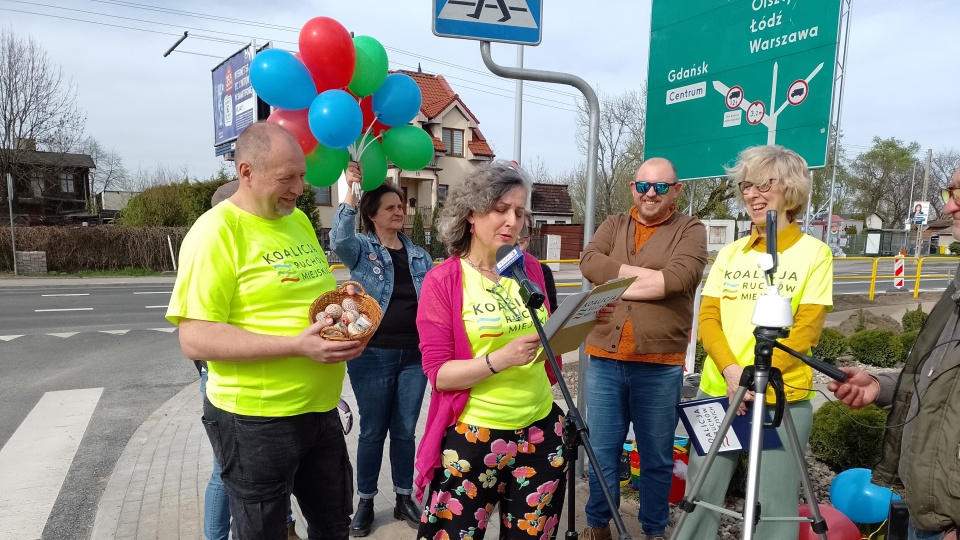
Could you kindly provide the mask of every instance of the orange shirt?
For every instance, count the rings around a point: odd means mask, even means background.
[[[623,325],[617,351],[612,353],[588,344],[585,349],[586,354],[623,361],[636,361],[661,364],[680,365],[684,363],[686,353],[665,353],[635,354],[634,335],[631,322],[628,317]],[[631,210],[630,214],[636,222],[635,245],[637,252],[653,234],[661,224],[672,216],[672,212],[659,222],[652,225],[646,225],[640,222],[638,209],[634,206]]]

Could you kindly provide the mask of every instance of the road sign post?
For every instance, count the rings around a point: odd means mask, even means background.
[[[902,252],[895,258],[894,265],[894,287],[897,289],[902,289],[904,285],[904,280],[903,276],[904,268],[904,262],[902,258],[904,252]]]
[[[645,157],[664,157],[674,162],[682,180],[726,175],[722,166],[732,164],[741,149],[758,144],[780,144],[798,152],[814,168],[826,165],[841,0],[808,0],[790,3],[765,0],[731,2],[727,0],[653,0],[652,15]],[[743,111],[745,122],[732,113]]]

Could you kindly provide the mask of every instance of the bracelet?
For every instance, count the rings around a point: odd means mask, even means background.
[[[499,371],[495,370],[491,363],[489,356],[489,353],[485,355],[485,361],[487,366],[492,374],[497,374],[498,372]]]

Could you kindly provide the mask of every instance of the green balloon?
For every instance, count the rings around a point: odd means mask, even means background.
[[[382,185],[386,179],[387,173],[387,166],[386,157],[379,141],[370,137],[366,137],[364,144],[364,148],[359,160],[362,171],[362,180],[361,187],[363,191],[370,191]],[[360,138],[355,145],[358,150],[362,148]],[[361,136],[361,140],[365,137]]]
[[[353,41],[356,53],[354,74],[348,86],[349,90],[356,96],[365,97],[373,94],[383,83],[388,73],[388,57],[384,48],[375,38],[368,36],[354,36]]]
[[[305,180],[311,185],[317,187],[329,187],[335,184],[349,164],[349,153],[344,149],[334,149],[318,144],[315,149],[305,156],[306,166]]]
[[[382,143],[384,154],[398,167],[405,170],[420,170],[427,166],[434,157],[435,151],[432,138],[426,131],[419,127],[411,125],[404,125],[391,128],[382,134]]]

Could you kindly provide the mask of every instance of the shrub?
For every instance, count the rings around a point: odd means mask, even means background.
[[[857,323],[854,329],[854,333],[859,332],[866,330],[866,318],[865,313],[863,309],[857,309]]]
[[[899,339],[900,339],[902,351],[900,360],[905,361],[911,350],[916,340],[918,335],[918,331],[914,331],[910,332],[906,332],[900,335]]]
[[[429,247],[426,242],[426,238],[424,224],[422,215],[419,211],[419,209],[415,209],[415,211],[412,228],[411,241],[416,245],[423,248],[428,249]]]
[[[895,333],[887,330],[874,329],[876,330],[865,330],[857,332],[849,337],[848,344],[851,352],[856,360],[865,364],[880,367],[891,367],[899,361],[902,355],[902,343]]]
[[[827,403],[814,413],[809,445],[811,451],[818,459],[837,471],[853,468],[871,468],[881,459],[882,441],[888,413],[872,405],[859,409],[853,409],[839,402]]]
[[[951,254],[958,255],[960,255],[960,241],[954,241],[949,244],[948,248]]]
[[[847,349],[847,338],[840,332],[833,328],[824,328],[822,332],[818,343],[813,349],[813,356],[832,364],[836,363],[837,358],[845,353]]]
[[[919,303],[916,310],[907,310],[902,318],[902,326],[904,332],[918,332],[926,321],[928,316],[929,315],[922,310],[922,306]]]
[[[707,352],[700,341],[696,342],[695,360],[694,373],[702,373],[705,360],[707,356]]]

